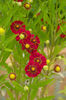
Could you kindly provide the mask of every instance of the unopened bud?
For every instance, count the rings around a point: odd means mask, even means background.
[[[48,66],[46,65],[42,68],[46,71],[48,70]]]
[[[24,88],[25,91],[28,91],[29,89],[27,85],[25,85]]]

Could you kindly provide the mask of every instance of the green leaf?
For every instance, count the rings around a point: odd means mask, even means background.
[[[11,69],[6,63],[2,62],[0,64],[1,68],[4,64],[4,70],[5,70],[9,73],[13,72],[12,71],[12,67]]]
[[[0,83],[6,80],[7,76],[8,75],[1,75],[0,78]]]
[[[10,89],[15,90],[12,84],[8,82],[3,83],[6,84],[4,85]]]
[[[15,99],[12,92],[10,91],[11,90],[6,87],[6,90],[10,98],[8,99],[12,100],[16,100]]]
[[[32,89],[31,94],[31,100],[33,100],[35,97],[38,91],[38,89],[39,87],[43,87],[49,84],[49,83],[53,81],[53,79],[43,80],[45,81],[41,80],[41,81],[37,79],[35,79],[33,83],[30,87]],[[36,83],[37,83],[37,84],[36,85]]]
[[[53,56],[54,57],[64,48],[66,47],[66,41],[65,41],[60,44],[62,45],[56,45],[54,49]]]
[[[23,92],[24,89],[18,82],[14,81],[12,83],[17,92]]]
[[[8,43],[9,45],[11,41],[15,39],[16,35],[15,34],[13,35],[6,40],[4,41],[3,46],[6,47],[7,47]]]
[[[8,48],[3,49],[8,52],[13,52],[13,50]]]
[[[53,100],[54,96],[47,96],[49,97],[41,98],[39,99],[41,100]]]

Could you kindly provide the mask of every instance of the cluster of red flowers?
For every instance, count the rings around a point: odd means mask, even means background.
[[[45,64],[46,66],[46,58],[41,54],[37,52],[37,49],[40,43],[40,41],[37,35],[35,38],[34,34],[31,34],[30,31],[26,30],[25,27],[26,27],[22,21],[14,21],[11,25],[10,27],[13,33],[16,34],[17,34],[16,39],[16,41],[20,41],[19,42],[22,46],[22,50],[25,50],[25,48],[27,52],[30,53],[30,59],[28,65],[26,65],[25,70],[26,74],[30,77],[35,77],[39,74],[40,74],[42,69],[44,66]]]

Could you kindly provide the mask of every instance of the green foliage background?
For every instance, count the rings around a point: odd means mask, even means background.
[[[61,25],[61,29],[56,33],[57,26],[59,23],[59,19],[61,24],[62,20],[62,19],[66,22],[66,5],[66,0],[34,0],[32,4],[31,2],[31,9],[27,11],[23,6],[26,1],[27,3],[27,0],[25,0],[23,1],[21,6],[16,5],[18,4],[13,4],[13,0],[0,0],[0,27],[2,27],[6,30],[5,35],[1,36],[0,37],[0,70],[3,70],[7,72],[5,75],[1,75],[0,78],[0,87],[2,87],[4,83],[4,89],[5,87],[7,92],[9,96],[10,97],[6,100],[18,100],[18,96],[21,95],[21,99],[19,100],[27,100],[27,96],[29,96],[29,92],[31,96],[31,99],[29,100],[34,100],[35,97],[37,93],[39,87],[44,87],[54,80],[49,78],[52,76],[48,76],[47,80],[41,80],[42,77],[45,77],[45,74],[42,74],[37,77],[33,79],[28,77],[25,74],[25,73],[24,69],[27,64],[27,63],[29,60],[29,55],[26,51],[22,51],[21,49],[21,45],[15,40],[16,35],[15,35],[11,32],[10,27],[11,23],[16,20],[20,20],[23,21],[26,26],[26,28],[28,31],[31,27],[32,31],[32,34],[37,35],[40,39],[40,44],[38,50],[38,52],[40,48],[41,52],[41,53],[51,60],[54,59],[55,59],[56,55],[65,47],[66,47],[66,39],[62,39],[59,37],[61,33],[62,33],[66,34],[66,26],[65,24]],[[49,57],[45,54],[43,50],[44,48],[44,44],[46,40],[49,40],[50,42],[49,48],[51,52],[50,53]],[[7,79],[10,72],[15,72],[17,76],[17,80],[12,82],[8,78],[6,81],[6,77]],[[29,90],[28,92],[24,91],[25,82],[28,78],[30,81]],[[8,64],[6,64],[6,61],[8,57],[11,57],[11,59],[13,66],[11,67],[8,66]],[[39,98],[36,100],[52,100],[53,96],[48,97],[39,99]],[[42,25],[45,25],[47,27],[47,31],[45,32],[42,31],[41,28]],[[40,12],[40,15],[35,18],[34,15],[35,15]],[[42,23],[41,21],[41,17],[42,18],[44,19]],[[25,57],[23,57],[23,52],[25,55]],[[13,62],[12,58],[13,56],[14,60]],[[16,97],[15,97],[13,93],[15,93]],[[55,49],[52,51],[53,47]],[[4,66],[6,67],[1,67]],[[33,80],[33,83],[32,81]],[[30,92],[31,91],[31,94]]]

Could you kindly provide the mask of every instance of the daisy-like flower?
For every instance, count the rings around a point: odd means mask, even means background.
[[[36,45],[32,44],[33,43],[29,40],[26,41],[26,39],[22,44],[22,50],[26,49],[30,54],[37,51],[36,49],[38,48],[35,48],[35,46]]]
[[[55,65],[54,70],[56,72],[61,72],[61,67],[59,65]]]
[[[43,25],[41,26],[41,30],[43,30],[45,32],[47,29],[47,27]]]
[[[37,49],[39,44],[40,44],[40,41],[37,35],[35,38],[34,35],[32,35],[30,41],[31,41],[34,46],[35,44],[35,49]]]
[[[16,34],[18,34],[21,29],[21,28],[25,28],[25,25],[21,25],[24,23],[21,21],[14,21],[11,25],[10,27],[12,32]]]
[[[10,73],[9,75],[9,79],[12,80],[16,80],[16,74],[14,73]]]
[[[39,74],[41,73],[41,66],[40,66],[35,63],[33,63],[29,62],[27,66],[26,64],[25,71],[27,76],[31,77],[35,77]]]
[[[60,34],[61,39],[62,38],[65,38],[66,36],[66,35],[62,33],[63,34]]]
[[[27,41],[29,38],[30,40],[31,35],[30,31],[25,30],[25,28],[23,29],[21,29],[19,33],[16,37],[16,41],[19,41],[20,45],[21,44],[25,41],[23,40]]]
[[[32,34],[29,40],[29,37],[27,40],[23,41],[22,46],[23,51],[25,49],[30,53],[36,52],[39,44],[40,42],[39,38],[38,37],[37,35],[34,39],[34,34]]]
[[[47,65],[45,56],[44,56],[41,54],[37,52],[34,52],[30,57],[30,62],[36,63],[37,64],[41,66],[42,69],[45,65]]]
[[[31,7],[31,4],[29,3],[25,3],[24,5],[24,9],[25,7],[28,11]]]

